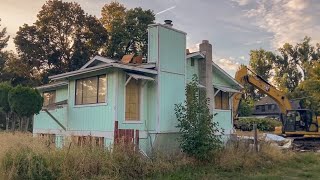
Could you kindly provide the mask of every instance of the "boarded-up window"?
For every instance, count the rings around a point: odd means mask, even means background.
[[[219,109],[228,110],[230,109],[229,100],[229,94],[228,92],[224,92],[220,90],[220,92],[218,89],[214,89],[216,93],[218,90],[219,92],[216,94],[215,99],[215,109]]]
[[[106,75],[100,75],[102,76],[88,77],[90,78],[80,79],[76,81],[76,91],[75,104],[78,105],[85,104],[89,104],[104,103],[106,98],[107,84],[107,82]]]
[[[56,95],[56,91],[47,91],[49,92],[44,92],[43,95],[44,100],[43,105],[43,106],[47,106],[52,104],[55,103]]]
[[[130,121],[136,121],[140,119],[140,85],[139,81],[132,78],[126,86],[125,99],[125,120]]]
[[[86,136],[72,136],[72,141],[75,145],[83,147],[81,146],[91,146],[104,147],[104,137],[100,137]]]

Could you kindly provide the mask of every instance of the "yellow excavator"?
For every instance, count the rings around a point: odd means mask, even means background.
[[[235,77],[236,81],[242,85],[249,84],[259,90],[260,92],[265,94],[272,98],[278,105],[281,112],[280,118],[282,123],[282,127],[277,127],[275,133],[285,136],[307,136],[305,135],[320,136],[320,117],[314,116],[312,112],[308,109],[293,109],[291,104],[285,93],[277,89],[272,85],[255,73],[249,69],[245,66],[241,66],[239,70],[236,72]],[[233,98],[233,114],[235,122],[238,117],[238,108],[242,97],[242,93],[236,93]]]

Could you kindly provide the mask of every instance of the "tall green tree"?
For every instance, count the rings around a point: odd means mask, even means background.
[[[251,50],[250,53],[250,59],[249,63],[251,70],[252,70],[258,75],[265,80],[268,81],[271,76],[272,65],[276,57],[272,52],[264,50],[265,49],[258,49],[254,50]],[[245,90],[246,94],[249,94],[245,97],[248,97],[250,96],[254,99],[259,99],[262,95],[257,92],[254,87],[250,86],[246,86]]]
[[[4,75],[4,71],[3,69],[8,58],[8,52],[3,49],[8,45],[8,42],[10,37],[11,36],[7,35],[7,31],[6,28],[1,28],[1,18],[0,21],[0,81],[3,81]]]
[[[104,54],[109,57],[119,59],[125,54],[132,53],[147,56],[147,46],[148,40],[147,29],[148,25],[154,23],[155,17],[154,13],[150,10],[144,10],[140,7],[127,10],[123,5],[117,2],[112,2],[104,6],[101,11],[101,16],[102,16],[100,20],[109,33],[109,40],[107,45],[104,50]]]
[[[278,49],[278,50],[280,54],[276,56],[276,58],[274,62],[275,76],[274,81],[275,79],[276,83],[280,90],[281,90],[288,93],[293,92],[296,87],[298,86],[300,81],[301,81],[302,75],[298,68],[297,63],[298,59],[297,52],[297,48],[289,43],[285,43],[282,47]]]
[[[37,16],[37,19],[35,23],[31,25],[25,24],[21,27],[20,27],[14,40],[19,54],[22,61],[30,67],[30,73],[35,73],[35,70],[43,76],[43,82],[47,81],[47,76],[54,74],[62,73],[78,69],[86,63],[90,58],[99,53],[101,49],[107,42],[107,32],[100,22],[93,16],[86,14],[79,4],[72,2],[65,2],[58,0],[48,0],[42,7]]]
[[[270,78],[271,74],[272,65],[276,57],[272,52],[264,50],[265,49],[259,49],[255,50],[251,50],[250,53],[250,59],[249,64],[251,69],[258,75],[264,79],[267,80]]]
[[[180,139],[180,146],[185,153],[198,159],[203,160],[208,160],[212,151],[217,149],[221,147],[222,143],[221,139],[218,133],[223,133],[223,129],[220,129],[219,124],[213,120],[213,116],[210,112],[208,107],[209,101],[206,97],[205,90],[199,89],[198,84],[198,78],[194,75],[192,82],[187,84],[185,93],[186,97],[184,104],[175,104],[175,112],[178,122],[178,127],[180,131],[181,135]]]
[[[314,64],[313,69],[312,67],[308,73],[309,73],[309,77],[300,84],[298,89],[296,90],[296,94],[297,92],[300,93],[296,96],[305,97],[305,99],[303,100],[305,107],[307,107],[311,109],[318,115],[320,115],[320,62]]]

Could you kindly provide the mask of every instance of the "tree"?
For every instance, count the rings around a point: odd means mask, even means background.
[[[119,59],[125,54],[133,53],[138,54],[145,56],[147,55],[147,46],[148,40],[147,29],[148,25],[154,23],[155,17],[154,13],[150,10],[143,10],[141,7],[127,10],[123,5],[116,2],[112,2],[104,6],[101,11],[101,16],[102,16],[100,20],[109,33],[109,40],[107,46],[105,47],[104,54],[111,58],[115,58]]]
[[[253,115],[252,114],[252,113],[254,106],[254,100],[252,98],[249,98],[241,100],[239,106],[238,111],[239,117],[244,117]]]
[[[0,25],[0,80],[3,80],[4,72],[3,74],[3,70],[6,60],[7,62],[8,56],[8,52],[6,51],[4,51],[4,49],[8,44],[8,43],[10,36],[7,35],[7,33],[6,28],[2,28],[1,30],[1,24]],[[0,18],[0,23],[1,23],[1,19]]]
[[[19,85],[15,87],[9,92],[8,99],[11,110],[18,115],[20,119],[20,123],[19,124],[20,130],[24,129],[26,131],[28,130],[30,121],[29,122],[30,117],[34,115],[39,113],[42,107],[43,103],[43,99],[39,92],[35,89]],[[24,128],[22,128],[22,123],[26,124]]]
[[[272,65],[275,59],[275,55],[272,52],[264,50],[265,49],[261,49],[257,50],[251,50],[250,53],[250,59],[249,64],[251,69],[258,75],[265,80],[268,81],[271,76]],[[250,86],[248,87],[246,87],[246,93],[250,94],[250,96],[254,99],[258,99],[263,95],[256,93],[256,92],[254,87]]]
[[[78,69],[86,63],[90,58],[99,53],[100,49],[107,43],[107,32],[99,21],[94,17],[85,13],[81,8],[79,4],[72,2],[66,2],[55,0],[48,0],[43,6],[37,16],[37,21],[32,25],[25,24],[21,27],[20,27],[14,40],[19,54],[22,61],[30,67],[30,73],[40,73],[43,77],[43,81],[47,81],[47,76],[54,74],[62,73]]]
[[[8,95],[12,88],[12,86],[7,82],[2,82],[4,83],[0,83],[0,111],[1,111],[5,114],[6,124],[6,130],[10,129],[9,128],[9,123],[11,110],[8,99]]]
[[[320,115],[320,62],[317,63],[313,65],[315,66],[310,70],[309,74],[309,78],[302,82],[296,92],[300,92],[298,95],[298,96],[307,98],[304,101],[304,105],[309,108],[313,110],[317,115]]]
[[[175,104],[175,112],[178,122],[178,128],[180,129],[181,137],[179,140],[180,142],[180,146],[184,152],[201,160],[208,160],[212,151],[217,149],[221,147],[222,142],[220,136],[216,134],[224,131],[219,128],[219,124],[213,121],[213,116],[210,112],[208,105],[208,100],[206,96],[205,90],[199,90],[198,84],[198,80],[196,76],[194,76],[192,82],[188,83],[186,87],[186,99],[184,104]]]

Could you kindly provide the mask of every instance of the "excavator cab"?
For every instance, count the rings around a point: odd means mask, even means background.
[[[313,115],[311,111],[307,109],[299,109],[297,110],[288,110],[286,115],[283,121],[284,132],[299,132],[297,131],[304,132],[314,132],[318,131],[317,123],[313,121]]]

